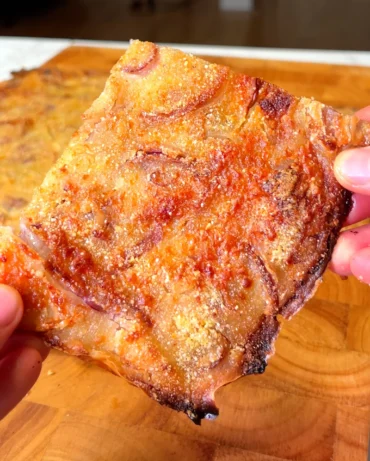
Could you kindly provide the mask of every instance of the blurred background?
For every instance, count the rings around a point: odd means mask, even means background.
[[[92,39],[125,41],[133,38],[161,42],[245,46],[317,49],[370,50],[370,0],[33,0],[23,4],[18,0],[8,0],[0,9],[0,35]]]

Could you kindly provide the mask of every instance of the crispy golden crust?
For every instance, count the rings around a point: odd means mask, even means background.
[[[349,196],[334,179],[331,163],[344,146],[370,145],[370,126],[312,100],[295,98],[275,86],[168,48],[158,48],[154,44],[133,42],[127,53],[116,64],[102,94],[85,114],[83,124],[36,194],[23,219],[23,238],[38,252],[24,257],[24,247],[8,232],[3,231],[0,280],[17,287],[26,298],[25,327],[43,332],[47,341],[55,347],[94,362],[126,378],[161,403],[185,412],[194,421],[218,415],[213,396],[217,388],[246,374],[263,372],[279,328],[277,314],[290,318],[312,294],[326,266],[339,230],[349,210]],[[47,293],[56,292],[52,300]]]
[[[0,223],[18,228],[20,212],[30,200],[34,189],[40,185],[46,174],[67,145],[73,133],[81,124],[81,115],[87,109],[102,90],[107,76],[103,73],[62,71],[55,69],[39,69],[26,72],[17,72],[11,80],[0,83]]]

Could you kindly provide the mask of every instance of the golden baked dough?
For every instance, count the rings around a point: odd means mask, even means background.
[[[333,246],[350,207],[350,194],[336,182],[332,167],[336,154],[346,146],[370,145],[370,124],[342,114],[314,100],[295,97],[269,83],[202,60],[173,49],[135,41],[113,69],[103,92],[84,115],[84,121],[55,165],[50,170],[23,215],[22,242],[6,228],[0,228],[0,281],[18,288],[26,304],[22,327],[40,332],[50,345],[96,363],[125,378],[156,400],[186,414],[197,423],[203,418],[213,418],[219,413],[214,399],[217,388],[244,375],[263,372],[280,328],[278,315],[290,318],[313,293],[330,258]]]
[[[45,175],[65,148],[74,132],[81,124],[81,115],[90,105],[103,89],[107,74],[102,72],[64,71],[46,68],[15,73],[13,79],[0,83],[0,223],[18,228],[19,216],[21,211],[31,198],[34,188],[40,185]]]

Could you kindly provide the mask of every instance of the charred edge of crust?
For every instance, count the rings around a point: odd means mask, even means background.
[[[267,360],[273,351],[273,344],[279,332],[280,325],[276,317],[279,303],[278,292],[275,280],[267,268],[262,258],[254,252],[253,248],[249,246],[248,251],[252,256],[259,269],[261,276],[267,288],[271,298],[273,312],[266,314],[261,318],[259,326],[255,330],[249,337],[246,342],[246,350],[243,358],[242,375],[256,374],[260,374],[264,372],[267,365]]]
[[[289,94],[273,85],[268,84],[266,89],[268,93],[259,101],[259,105],[264,113],[268,118],[275,119],[279,118],[287,113],[293,101],[293,97]]]
[[[268,356],[273,352],[273,344],[277,336],[280,329],[280,325],[279,322],[275,316],[265,315],[261,320],[260,324],[256,331],[251,335],[247,342],[247,349],[244,356],[242,372],[243,376],[253,374],[260,374],[264,372],[267,365]]]
[[[321,278],[329,262],[341,228],[352,206],[351,193],[346,190],[342,190],[342,205],[337,213],[338,224],[334,229],[330,231],[326,240],[326,247],[324,252],[315,265],[308,272],[306,277],[297,288],[296,292],[275,315],[266,315],[261,319],[260,324],[253,334],[249,337],[246,346],[246,351],[244,356],[242,373],[243,375],[256,374],[260,374],[264,372],[267,365],[268,356],[272,354],[273,350],[273,344],[276,339],[280,329],[280,324],[276,317],[278,313],[282,315],[286,318],[289,318],[296,313],[313,294],[317,285],[317,281]],[[262,260],[258,256],[254,254],[253,249],[249,249],[256,259],[264,274],[267,272],[269,278],[265,280],[271,292],[271,286],[274,282]]]
[[[140,381],[131,381],[130,384],[140,388],[152,398],[160,404],[169,407],[174,410],[185,413],[196,425],[200,425],[202,419],[207,419],[212,420],[216,419],[219,414],[219,410],[212,401],[204,401],[198,404],[196,404],[183,397],[173,394],[164,392],[154,387]]]
[[[153,399],[161,405],[168,407],[176,411],[185,413],[193,423],[200,426],[203,419],[213,420],[217,418],[219,414],[219,411],[214,402],[210,401],[197,404],[188,400],[186,397],[164,392],[154,387],[140,381],[132,381],[128,380],[129,383],[143,390],[149,397]],[[113,373],[115,371],[109,370]]]
[[[151,398],[160,404],[160,405],[168,407],[176,411],[185,413],[193,423],[200,426],[203,419],[213,420],[217,418],[219,414],[219,411],[214,402],[210,401],[206,402],[204,401],[197,404],[188,400],[185,396],[181,396],[170,393],[167,393],[148,384],[141,381],[127,379],[128,383],[142,390]],[[80,359],[84,360],[89,359],[83,355],[81,355]],[[106,369],[115,375],[114,370],[107,368]],[[97,365],[101,366],[100,361]]]
[[[324,273],[331,258],[334,247],[338,239],[341,228],[352,207],[352,193],[344,189],[342,192],[343,199],[341,209],[337,212],[338,225],[329,232],[326,241],[326,248],[315,265],[307,273],[305,280],[303,280],[297,288],[295,293],[285,304],[280,310],[280,313],[287,319],[291,318],[314,293],[318,282]]]
[[[189,418],[193,422],[197,425],[201,425],[202,419],[215,420],[218,416],[220,412],[213,401],[203,401],[198,404],[189,401],[186,397],[164,392],[144,382],[135,380],[126,379],[128,383],[143,390],[147,395],[156,401],[162,406],[166,406],[176,411],[185,413]],[[92,358],[86,350],[82,346],[78,346],[73,350],[66,348],[56,335],[54,335],[50,333],[40,333],[39,337],[43,339],[47,345],[66,353],[72,354],[81,360],[88,363],[94,364],[106,370],[115,375],[121,376],[116,371],[105,364]]]

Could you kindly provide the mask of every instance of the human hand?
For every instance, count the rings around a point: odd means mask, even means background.
[[[345,225],[350,225],[370,217],[370,147],[365,147],[345,151],[339,154],[334,165],[334,171],[337,179],[343,187],[353,192],[353,207],[347,220]],[[330,265],[331,269],[340,275],[344,276],[353,275],[363,282],[370,284],[370,224],[342,232],[335,247]],[[370,106],[359,111],[357,115],[359,118],[370,121]]]
[[[23,315],[23,304],[20,295],[13,289],[4,285],[0,285],[0,420],[20,402],[36,381],[40,373],[42,361],[47,357],[48,349],[41,339],[29,333],[23,332],[15,331]]]

